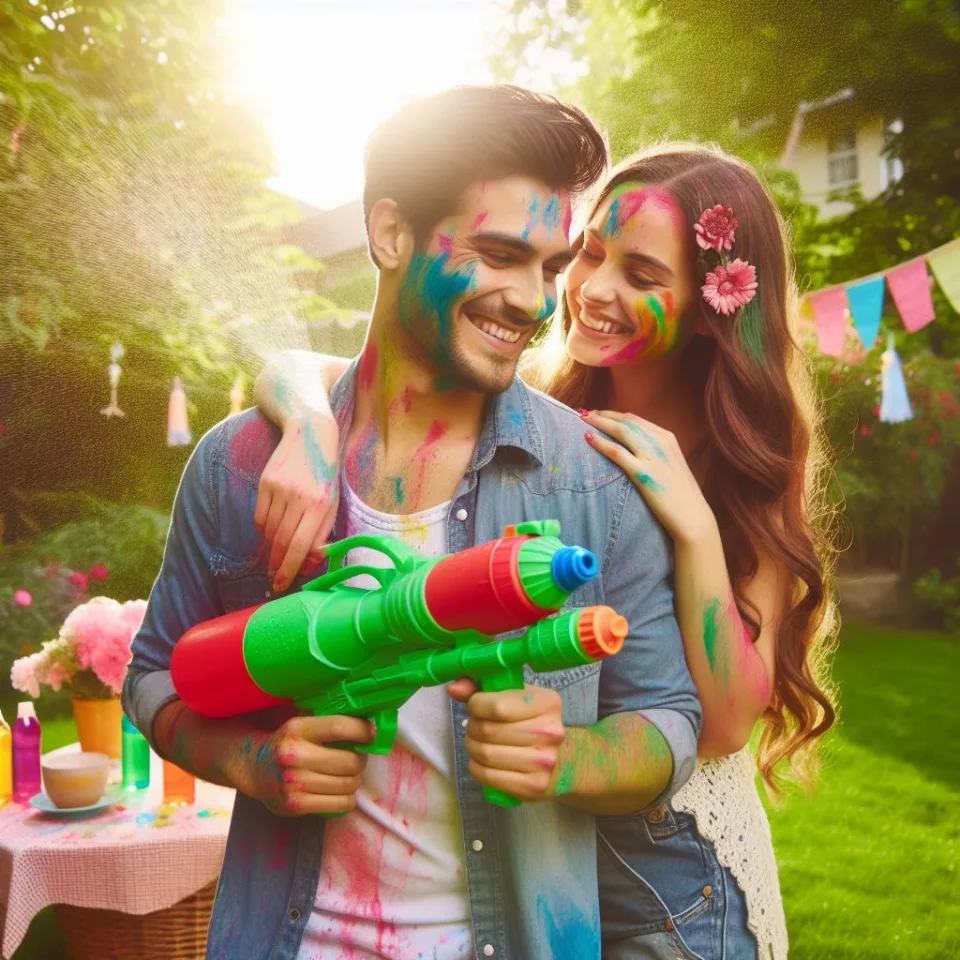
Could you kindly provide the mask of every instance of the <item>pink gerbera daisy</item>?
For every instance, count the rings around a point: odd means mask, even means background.
[[[713,271],[706,274],[706,282],[702,287],[703,297],[714,310],[724,315],[729,315],[747,304],[754,298],[758,286],[755,268],[745,261],[737,259],[725,266],[719,266]]]

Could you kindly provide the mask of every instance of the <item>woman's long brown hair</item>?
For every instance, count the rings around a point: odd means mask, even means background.
[[[817,771],[816,741],[836,720],[827,670],[837,631],[831,582],[835,555],[831,534],[834,515],[826,500],[827,457],[819,407],[805,357],[793,338],[791,326],[797,314],[797,298],[783,222],[772,200],[750,165],[715,148],[673,143],[638,153],[615,168],[592,207],[590,217],[616,186],[632,181],[665,189],[676,199],[686,218],[693,275],[702,283],[705,270],[697,257],[693,226],[704,209],[719,204],[732,208],[739,223],[732,255],[756,266],[759,311],[742,309],[732,316],[717,315],[696,292],[691,309],[699,311],[713,336],[694,337],[681,360],[681,369],[691,389],[702,390],[707,442],[704,493],[718,520],[732,586],[741,616],[757,637],[759,632],[758,611],[744,598],[743,589],[757,572],[761,555],[789,574],[776,643],[776,672],[774,690],[759,743],[758,764],[767,786],[776,794],[785,759],[797,780],[810,785]],[[562,303],[533,373],[534,384],[571,407],[601,408],[607,401],[610,371],[577,363],[564,350],[570,314]]]

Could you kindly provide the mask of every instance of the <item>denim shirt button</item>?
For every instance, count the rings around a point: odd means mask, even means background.
[[[295,922],[300,919],[301,913],[298,909],[295,908],[290,910],[289,916],[291,920]]]
[[[483,845],[482,841],[478,840],[474,840],[471,845],[473,850],[476,852],[482,851]]]
[[[494,956],[495,952],[495,948],[490,944],[487,944],[483,947],[482,952],[485,957],[490,957]]]
[[[461,727],[465,729],[467,728],[469,721],[468,717],[461,720]]]
[[[456,518],[461,521],[465,521],[468,516],[468,512],[464,508],[460,508],[456,513]]]

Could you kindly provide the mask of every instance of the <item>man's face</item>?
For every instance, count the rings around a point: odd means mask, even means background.
[[[415,253],[402,281],[398,299],[398,318],[415,344],[428,355],[437,370],[439,388],[463,388],[499,394],[511,385],[520,355],[540,325],[555,311],[557,276],[570,260],[569,229],[571,213],[569,196],[525,177],[513,177],[479,183],[468,189],[457,212],[441,221],[430,234],[424,249]]]

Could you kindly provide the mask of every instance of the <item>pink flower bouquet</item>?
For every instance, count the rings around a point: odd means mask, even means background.
[[[129,661],[132,640],[142,622],[146,606],[146,601],[138,600],[122,603],[106,597],[96,597],[78,606],[67,616],[56,639],[44,643],[40,652],[15,660],[10,676],[13,688],[38,698],[42,684],[58,692],[65,683],[70,684],[75,699],[106,699],[120,694]]]

